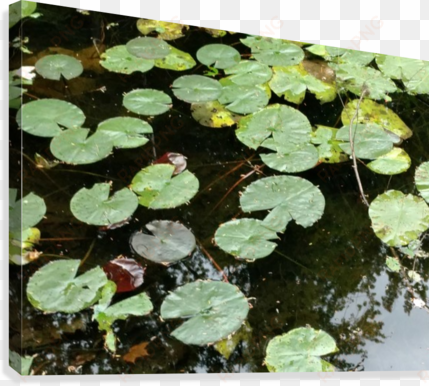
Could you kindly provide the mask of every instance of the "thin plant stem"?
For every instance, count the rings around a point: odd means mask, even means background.
[[[215,260],[204,247],[201,242],[197,241],[202,251],[209,259],[218,271],[222,274],[223,278],[223,281],[229,283],[228,278],[223,269],[219,266]]]
[[[96,242],[96,239],[93,239],[93,241],[90,246],[87,252],[81,262],[79,266],[81,267],[89,257],[90,256],[94,246]]]

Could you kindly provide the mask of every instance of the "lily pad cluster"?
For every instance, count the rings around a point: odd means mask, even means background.
[[[147,122],[137,118],[129,117],[115,117],[100,123],[97,129],[93,132],[89,129],[82,127],[85,121],[85,116],[82,110],[72,103],[56,99],[41,99],[24,104],[19,110],[16,117],[17,123],[22,130],[30,134],[42,137],[52,138],[50,148],[53,155],[63,162],[71,164],[88,164],[97,162],[109,156],[115,148],[134,148],[144,145],[149,141],[146,135],[153,133],[152,128]]]

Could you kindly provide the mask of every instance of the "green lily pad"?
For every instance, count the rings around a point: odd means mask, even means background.
[[[198,122],[202,125],[207,127],[218,128],[228,127],[232,126],[238,122],[242,117],[241,115],[238,115],[226,109],[225,106],[216,101],[212,102],[200,103],[195,103],[191,105],[191,109],[192,117]]]
[[[325,206],[325,200],[323,195],[318,188],[308,181],[300,177],[288,176],[274,176],[260,179],[247,186],[240,198],[240,203],[241,207],[244,212],[249,212],[274,209],[278,207],[283,208],[279,213],[284,217],[279,219],[285,226],[292,218],[298,224],[306,228],[312,225],[322,217]]]
[[[312,131],[311,125],[306,116],[294,108],[285,105],[276,104],[268,106],[262,110],[253,114],[246,116],[239,121],[236,133],[237,138],[244,144],[251,148],[256,149],[267,139],[271,136],[279,146],[282,144],[290,144],[294,146],[309,143]]]
[[[116,285],[113,281],[108,281],[101,291],[101,296],[98,304],[94,306],[93,320],[97,321],[99,325],[99,330],[106,331],[107,333],[105,339],[106,347],[112,352],[116,352],[116,338],[112,326],[115,321],[120,320],[125,320],[131,316],[144,316],[148,314],[153,310],[153,306],[148,296],[144,292],[109,306],[113,297],[116,292]]]
[[[110,71],[125,74],[130,74],[137,71],[144,73],[150,70],[154,67],[155,62],[153,60],[149,60],[137,57],[129,53],[125,45],[119,45],[108,49],[101,56],[100,64],[105,68]]]
[[[180,287],[166,297],[161,306],[161,318],[165,320],[170,319],[183,318],[187,319],[182,325],[174,330],[172,334],[175,338],[186,344],[192,344],[201,346],[216,342],[225,338],[239,329],[246,318],[249,310],[249,306],[246,298],[242,292],[235,286],[231,284],[222,282],[198,281]]]
[[[134,148],[145,145],[150,140],[143,134],[152,134],[154,129],[145,121],[131,117],[116,117],[104,121],[99,124],[96,131],[101,131],[109,137],[113,145],[114,146],[120,148]]]
[[[241,57],[239,52],[234,48],[230,46],[223,44],[207,44],[199,49],[197,52],[197,59],[204,65],[220,69],[224,69],[235,66],[236,64],[240,62]]]
[[[195,237],[192,232],[183,225],[179,223],[171,221],[153,221],[145,226],[153,234],[135,233],[131,238],[130,243],[136,253],[154,262],[162,264],[167,266],[189,256],[195,248],[196,244]]]
[[[403,149],[397,148],[393,148],[390,152],[386,154],[381,156],[367,165],[369,169],[379,174],[388,175],[394,175],[402,173],[408,170],[411,165],[411,160],[409,156]]]
[[[149,37],[139,37],[129,41],[126,45],[126,49],[127,49],[129,53],[139,58],[147,59],[148,60],[161,59],[167,56],[170,52],[170,45],[164,41],[160,39]]]
[[[101,160],[107,157],[112,152],[113,146],[109,136],[101,131],[97,131],[88,138],[89,131],[91,130],[83,128],[74,128],[62,132],[51,140],[50,149],[53,155],[60,160],[70,164],[90,164]]]
[[[85,116],[81,109],[71,103],[55,99],[39,99],[25,104],[21,107],[16,116],[17,123],[22,130],[30,134],[43,137],[53,137],[61,133],[65,127],[69,129],[82,126],[85,120]]]
[[[316,125],[317,128],[315,132],[313,132],[313,136],[311,140],[311,143],[318,145],[317,148],[319,155],[319,162],[328,163],[339,163],[344,162],[349,160],[349,157],[344,153],[339,145],[342,142],[336,140],[336,136],[338,129],[321,125]]]
[[[354,140],[354,149],[356,157],[363,159],[375,159],[388,153],[392,150],[394,141],[391,136],[378,125],[374,124],[355,124],[352,129],[352,136]],[[351,155],[351,148],[349,140],[350,139],[349,130],[350,130],[349,126],[343,126],[337,133],[336,138],[345,142],[338,144],[344,152]]]
[[[40,59],[36,62],[35,67],[37,73],[47,79],[56,80],[60,80],[62,76],[68,80],[75,78],[81,75],[83,71],[83,67],[80,61],[75,58],[71,56],[60,54],[56,54],[54,55],[47,55]]]
[[[338,47],[326,46],[326,50],[328,54],[332,57],[340,56],[348,52],[348,49]]]
[[[403,139],[409,139],[412,135],[412,131],[401,119],[397,114],[383,104],[379,104],[369,99],[365,99],[360,102],[358,114],[353,121],[356,123],[374,123],[379,125]],[[356,99],[349,102],[342,111],[341,117],[343,125],[349,125],[350,121],[355,115],[359,100]]]
[[[19,374],[23,376],[27,376],[30,375],[31,367],[34,357],[32,356],[22,356],[22,357],[17,353],[9,349],[9,363],[10,367],[14,369]]]
[[[79,276],[76,276],[81,260],[60,260],[49,263],[38,270],[29,280],[27,287],[27,297],[31,304],[36,308],[43,311],[52,313],[54,312],[75,313],[87,308],[97,302],[100,297],[102,287],[107,283],[107,278],[103,270],[99,267],[94,268]]]
[[[248,37],[245,39],[241,39],[241,42],[251,48],[252,54],[255,59],[269,66],[289,66],[299,64],[304,58],[304,51],[297,45],[283,40],[263,37]]]
[[[305,47],[305,49],[315,55],[325,58],[329,56],[329,54],[327,50],[327,46],[323,45],[315,44],[312,45],[307,47]]]
[[[429,203],[429,162],[424,162],[416,169],[415,176],[415,183],[418,190],[423,198]]]
[[[187,25],[162,21],[146,19],[139,19],[137,22],[137,28],[143,35],[147,35],[152,32],[157,32],[160,39],[167,40],[174,40],[184,36],[183,31],[184,29],[189,30],[189,26]]]
[[[334,371],[333,366],[327,362],[321,360],[320,356],[327,355],[338,351],[335,341],[330,335],[323,331],[305,327],[303,328],[297,328],[285,334],[273,338],[267,345],[265,363],[270,372],[311,372]]]
[[[331,65],[336,71],[336,75],[337,85],[343,87],[347,90],[358,96],[361,96],[363,89],[367,90],[369,99],[392,101],[389,94],[397,91],[397,88],[394,82],[379,71],[369,67],[364,67],[355,63],[344,63],[340,64]]]
[[[389,246],[396,247],[403,246],[419,238],[422,232],[426,231],[429,227],[429,208],[423,199],[410,194],[406,195],[399,191],[394,190],[390,190],[385,193],[380,195],[370,204],[369,213],[372,223],[372,227],[376,235]]]
[[[276,248],[277,244],[271,241],[278,239],[276,231],[264,226],[261,220],[243,218],[245,219],[233,220],[220,225],[215,234],[215,242],[224,251],[240,259],[251,261],[269,256]]]
[[[11,28],[18,23],[21,19],[29,16],[35,12],[37,7],[37,3],[35,2],[22,0],[9,5],[9,28]]]
[[[425,94],[429,93],[429,63],[422,60],[377,54],[376,59],[377,64],[381,71],[387,76],[393,79],[402,80],[407,91],[411,94]]]
[[[307,88],[312,93],[323,103],[333,101],[336,97],[337,93],[335,84],[322,81],[313,76],[306,71],[302,63],[298,64],[300,65],[284,67],[273,67],[274,75],[269,83],[271,90],[279,96],[283,96],[288,101],[299,105],[304,100]]]
[[[28,228],[22,231],[9,232],[9,263],[20,265],[26,265],[36,260],[40,257],[41,253],[34,250],[34,244],[39,243],[41,235],[39,229],[35,228]]]
[[[217,81],[201,75],[185,75],[175,80],[172,85],[174,95],[179,99],[189,103],[201,103],[214,101],[218,99],[222,93],[222,85]]]
[[[172,101],[169,95],[161,91],[153,89],[136,89],[126,94],[123,99],[123,105],[129,110],[135,113],[148,116],[153,115],[159,115],[164,113],[169,110],[172,106]]]
[[[223,88],[221,96],[219,98],[220,103],[226,106],[227,109],[238,114],[246,114],[253,113],[261,109],[267,105],[269,101],[269,99],[263,87],[257,86],[240,86],[234,84]]]
[[[228,79],[234,83],[240,86],[254,86],[266,83],[270,80],[272,76],[272,72],[270,67],[265,64],[255,61],[250,61],[246,60],[240,62],[234,66],[226,69],[224,74],[229,75]]]
[[[121,222],[129,218],[134,213],[138,206],[138,200],[136,195],[126,187],[114,193],[115,194],[109,198],[110,190],[110,184],[106,183],[96,183],[91,189],[84,188],[80,189],[72,198],[70,204],[71,211],[77,219],[88,224],[100,226],[105,226]]]
[[[401,268],[401,266],[399,262],[396,258],[391,257],[387,257],[386,260],[386,266],[391,270],[394,272],[399,272]]]
[[[338,63],[347,63],[356,64],[361,66],[365,66],[369,64],[369,63],[373,61],[376,55],[374,53],[355,50],[350,49],[346,49],[334,47],[326,47],[326,55],[319,55],[329,60]]]
[[[131,187],[134,192],[139,195],[139,203],[142,205],[151,209],[161,209],[174,208],[189,202],[199,190],[199,181],[192,173],[187,170],[173,177],[175,166],[168,164],[156,164],[143,169],[135,175],[132,181]]]
[[[261,159],[266,165],[275,170],[287,173],[296,173],[311,169],[317,165],[319,161],[319,153],[317,149],[314,145],[308,143],[308,144],[297,145],[292,149],[288,149],[283,152],[279,151],[275,153],[263,154],[260,155]],[[262,146],[265,147],[271,142],[273,146],[269,148],[276,151],[275,141],[266,140]]]
[[[10,196],[9,207],[9,232],[21,232],[33,227],[39,223],[43,218],[47,209],[44,200],[40,197],[33,193],[28,194],[20,200],[15,202],[16,196],[16,189],[11,192],[11,188],[9,191]]]
[[[188,70],[192,68],[197,64],[190,54],[171,46],[169,54],[165,58],[155,60],[155,66],[159,68],[170,70],[179,71],[183,71]]]

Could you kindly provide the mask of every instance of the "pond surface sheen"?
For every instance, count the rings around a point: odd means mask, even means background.
[[[243,217],[238,204],[240,190],[260,177],[255,172],[237,184],[243,176],[262,163],[257,155],[235,139],[234,128],[212,129],[201,126],[191,117],[189,105],[173,97],[174,106],[170,113],[155,117],[151,122],[155,133],[153,141],[140,148],[128,150],[116,150],[106,160],[85,166],[62,165],[50,170],[38,170],[30,160],[37,152],[50,159],[49,140],[17,131],[14,110],[10,110],[11,133],[10,186],[20,188],[20,142],[23,146],[23,196],[32,191],[44,198],[48,209],[46,217],[38,226],[42,234],[42,241],[38,248],[46,255],[22,269],[14,266],[10,268],[10,329],[11,348],[18,350],[22,347],[26,355],[38,354],[33,364],[36,374],[70,374],[252,372],[267,372],[263,364],[267,342],[277,335],[305,325],[324,330],[334,337],[340,350],[338,354],[325,358],[342,371],[423,370],[429,368],[429,313],[411,306],[410,297],[399,276],[386,270],[385,259],[389,252],[371,230],[367,209],[361,202],[351,162],[338,165],[320,165],[310,171],[298,174],[319,187],[326,199],[326,208],[322,219],[307,230],[290,222],[273,255],[253,263],[240,262],[213,245],[212,238],[218,226],[234,217]],[[24,102],[45,97],[63,99],[80,106],[87,118],[85,126],[94,130],[99,122],[112,117],[130,115],[122,105],[122,94],[134,89],[147,87],[162,90],[172,96],[170,85],[180,75],[204,72],[203,66],[181,73],[154,68],[148,73],[123,76],[101,69],[92,38],[100,51],[125,42],[139,35],[133,18],[97,13],[85,16],[73,9],[40,5],[41,18],[25,20],[22,35],[30,38],[28,45],[33,54],[23,56],[24,65],[34,65],[37,55],[56,44],[64,49],[79,52],[85,68],[81,77],[64,84],[37,78],[24,97]],[[168,268],[151,263],[133,254],[129,244],[130,235],[154,219],[177,220],[193,231],[198,241],[225,271],[231,284],[237,285],[253,304],[248,320],[253,330],[251,340],[241,343],[227,361],[212,347],[197,347],[185,345],[169,336],[179,321],[164,322],[159,319],[160,305],[167,294],[178,286],[200,279],[222,280],[222,276],[199,247],[189,259]],[[91,320],[91,310],[72,315],[46,315],[34,309],[24,297],[20,304],[21,289],[36,270],[58,255],[82,260],[95,240],[95,244],[83,267],[84,271],[122,255],[134,258],[146,267],[144,284],[137,290],[146,292],[154,304],[154,311],[150,316],[116,322],[115,331],[119,339],[117,358],[104,350],[102,334]],[[152,211],[140,206],[129,225],[106,232],[79,222],[71,214],[68,203],[75,192],[98,182],[113,181],[114,191],[127,186],[135,174],[166,152],[178,152],[188,157],[188,168],[200,180],[200,191],[190,204],[171,210]],[[392,177],[378,175],[363,167],[359,169],[365,191],[371,200],[388,188],[415,194],[413,178],[416,165],[429,159],[428,132],[429,111],[427,101],[405,95],[395,95],[389,105],[415,133],[404,145],[414,164],[407,173]],[[323,106],[308,93],[300,109],[313,124],[336,125],[342,110],[340,99]],[[201,45],[217,42],[228,44],[236,43],[242,35],[237,33],[217,40],[201,30],[191,28],[185,37],[169,43],[193,56]],[[133,345],[149,341],[147,356],[131,364],[121,358]],[[429,259],[418,262],[418,271],[424,275],[418,291],[423,299],[427,298]],[[20,53],[11,50],[11,69],[20,68]],[[236,47],[241,53],[249,53],[248,49],[239,43]],[[261,172],[267,176],[276,174],[266,166]],[[274,96],[270,103],[286,103]],[[120,293],[115,299],[124,299],[130,295]],[[11,31],[11,37],[19,34],[16,26]],[[120,24],[107,30],[106,26],[113,22]]]

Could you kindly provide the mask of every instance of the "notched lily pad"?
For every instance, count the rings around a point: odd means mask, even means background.
[[[339,145],[341,142],[336,139],[338,129],[321,125],[317,125],[316,131],[313,132],[313,136],[311,140],[311,143],[318,145],[317,148],[319,155],[319,162],[326,163],[339,163],[344,162],[349,160],[349,157],[344,153]]]
[[[43,311],[52,313],[56,312],[73,313],[78,312],[93,305],[100,297],[101,293],[101,289],[107,282],[107,278],[102,269],[97,267],[88,271],[81,275],[76,276],[81,260],[60,260],[49,263],[38,270],[29,280],[27,287],[27,297],[31,304],[36,308]]]
[[[153,134],[153,129],[147,122],[137,118],[129,117],[117,117],[108,119],[100,123],[97,128],[97,131],[101,131],[109,137],[114,147],[121,148],[134,148],[145,145],[149,140],[144,134]]]
[[[225,106],[215,100],[214,102],[198,103],[192,103],[191,109],[192,117],[203,126],[214,128],[221,128],[233,126],[235,124],[243,117],[228,110]]]
[[[53,137],[61,133],[64,128],[70,129],[82,126],[85,120],[85,116],[82,110],[71,103],[55,99],[39,99],[25,104],[21,107],[16,116],[17,123],[22,130],[30,134],[42,137]]]
[[[183,71],[188,70],[192,68],[197,64],[190,54],[171,46],[169,54],[165,58],[155,60],[155,66],[159,68],[170,70],[179,71]]]
[[[124,96],[123,103],[124,107],[133,112],[137,114],[148,116],[155,115],[159,115],[164,113],[169,110],[172,106],[172,101],[169,95],[161,91],[153,89],[137,89],[128,93]]]
[[[386,154],[381,156],[367,165],[369,169],[379,174],[388,175],[394,175],[402,173],[408,170],[411,165],[411,160],[409,156],[403,149],[397,148],[393,148],[390,152]]]
[[[138,207],[138,200],[136,195],[126,187],[116,192],[110,198],[110,184],[106,183],[96,183],[91,189],[83,188],[76,193],[71,200],[70,205],[71,211],[75,217],[81,221],[91,225],[105,226],[111,224],[115,224],[123,221],[130,217]]]
[[[163,21],[154,20],[146,19],[139,19],[137,22],[137,28],[143,35],[147,35],[152,32],[157,32],[160,39],[169,40],[174,40],[184,36],[183,30],[189,30],[189,26],[187,25],[169,22]]]
[[[201,75],[185,75],[175,80],[172,85],[172,89],[175,96],[179,99],[189,103],[202,103],[214,101],[218,99],[222,93],[222,85],[217,81]]]
[[[265,363],[270,372],[317,372],[334,371],[334,366],[323,360],[319,357],[337,352],[338,350],[334,339],[324,331],[306,327],[302,328],[297,328],[285,334],[273,338],[267,345]]]
[[[113,146],[109,136],[101,131],[96,131],[95,133],[88,137],[90,130],[83,128],[73,128],[62,132],[52,139],[50,146],[50,149],[53,155],[60,160],[70,164],[90,164],[101,160],[107,157],[112,152]]]
[[[62,76],[68,80],[75,78],[81,75],[83,71],[83,67],[80,61],[75,58],[71,56],[60,54],[56,54],[54,55],[47,55],[40,59],[36,62],[35,67],[37,73],[47,79],[56,80],[60,80]]]
[[[228,79],[234,83],[241,86],[254,86],[266,83],[270,80],[272,76],[272,72],[270,67],[262,63],[255,61],[245,60],[240,62],[234,66],[226,69],[224,74],[229,75]]]
[[[25,231],[29,228],[33,227],[41,221],[45,214],[47,209],[44,200],[40,197],[33,193],[28,194],[20,200],[15,202],[16,196],[16,190],[11,191],[9,188],[9,231],[21,233],[21,230]]]
[[[219,98],[219,102],[224,105],[229,110],[235,113],[242,114],[246,114],[253,113],[263,108],[268,104],[269,98],[264,88],[259,86],[241,86],[233,84],[222,88],[222,93]]]
[[[177,222],[169,221],[154,221],[146,225],[147,230],[153,234],[135,233],[130,240],[130,244],[136,253],[154,262],[162,264],[167,266],[189,256],[195,248],[196,244],[195,238],[191,231],[181,224]]]
[[[140,204],[151,209],[161,209],[174,208],[188,202],[192,199],[199,189],[199,181],[192,173],[187,170],[178,175],[173,177],[175,170],[175,166],[168,164],[156,164],[143,169],[135,175],[132,181],[131,188],[139,197]]]
[[[197,59],[204,65],[213,67],[219,69],[224,69],[235,66],[236,64],[240,62],[241,57],[239,52],[234,48],[230,46],[223,44],[207,44],[199,49],[197,52]]]
[[[107,49],[101,56],[100,64],[109,71],[126,74],[130,74],[137,71],[144,73],[150,70],[154,67],[155,62],[153,60],[149,60],[137,57],[129,53],[125,45],[120,45]]]
[[[235,286],[228,283],[207,281],[197,281],[180,287],[166,297],[161,306],[161,318],[165,320],[170,319],[182,318],[187,319],[182,325],[174,330],[172,334],[175,338],[186,344],[192,344],[202,346],[213,343],[225,338],[239,329],[246,318],[249,310],[249,306],[246,298],[242,292]]]
[[[126,48],[129,53],[139,58],[147,59],[148,60],[161,59],[167,56],[170,52],[170,45],[163,40],[151,37],[140,37],[131,40],[126,44]]]
[[[423,199],[410,194],[406,195],[399,191],[394,190],[390,190],[385,193],[380,195],[370,204],[369,213],[372,223],[372,227],[377,237],[390,246],[395,247],[404,246],[419,238],[422,232],[426,231],[429,227],[429,208]]]

